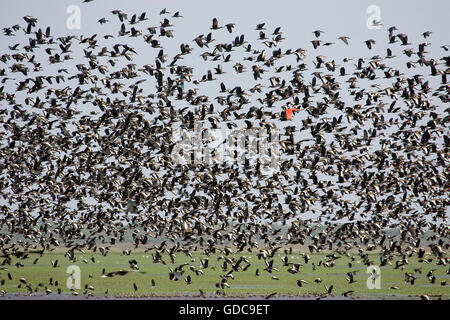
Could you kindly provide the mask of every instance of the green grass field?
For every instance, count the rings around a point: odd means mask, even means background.
[[[28,292],[31,288],[33,292],[44,293],[46,288],[52,291],[51,295],[57,295],[59,287],[62,294],[74,294],[66,285],[69,275],[66,271],[69,265],[78,265],[81,272],[81,288],[74,290],[81,296],[87,293],[104,296],[107,290],[110,296],[170,296],[199,295],[201,289],[208,296],[215,295],[217,290],[216,284],[221,282],[221,276],[227,274],[232,268],[228,265],[226,272],[222,268],[224,259],[217,259],[221,256],[237,260],[244,255],[251,265],[244,271],[240,270],[232,273],[234,278],[228,278],[229,288],[223,289],[227,295],[242,296],[277,294],[306,296],[326,293],[325,286],[329,287],[333,285],[332,295],[340,296],[345,292],[353,290],[352,296],[364,298],[401,298],[405,299],[418,298],[422,295],[450,299],[449,265],[437,265],[437,257],[425,256],[434,259],[430,263],[420,262],[416,256],[408,257],[408,265],[395,269],[395,263],[401,256],[393,260],[391,265],[381,267],[381,289],[368,289],[366,283],[370,274],[366,273],[367,269],[359,255],[355,253],[349,257],[342,255],[334,261],[334,267],[326,267],[323,263],[318,267],[319,261],[325,262],[327,253],[309,253],[311,260],[306,264],[300,252],[287,255],[289,262],[302,264],[298,273],[292,274],[287,271],[291,266],[283,266],[282,258],[286,255],[281,251],[273,256],[275,270],[270,273],[264,270],[266,266],[264,260],[257,258],[257,251],[236,253],[226,256],[222,254],[213,254],[208,257],[209,263],[208,268],[203,268],[200,262],[206,255],[200,252],[192,253],[192,258],[179,251],[176,255],[174,265],[166,252],[162,257],[166,264],[153,262],[152,251],[145,253],[143,249],[133,250],[130,255],[123,255],[121,249],[117,248],[104,256],[98,253],[86,252],[76,252],[76,262],[69,261],[62,250],[46,253],[41,257],[37,254],[31,254],[25,259],[13,258],[9,265],[0,266],[0,289],[7,293]],[[133,259],[138,262],[139,270],[122,276],[102,277],[103,268],[107,273],[119,270],[131,270],[128,261]],[[178,281],[169,280],[169,268],[173,269],[186,262],[182,279]],[[413,273],[416,277],[414,285],[405,282],[405,273]],[[349,271],[355,271],[354,282],[350,284],[346,278]],[[435,283],[431,283],[426,275],[434,268]],[[379,260],[378,254],[373,254],[368,257],[376,265]],[[301,279],[306,281],[300,288],[296,281]],[[192,280],[192,284],[187,284],[186,279],[189,274]],[[201,269],[203,274],[196,274],[190,267],[196,270]],[[58,260],[58,266],[52,267],[52,261]],[[316,278],[322,278],[322,283],[314,282]],[[21,262],[23,266],[17,267],[16,262]],[[259,268],[259,276],[254,275]],[[313,271],[313,263],[317,267]],[[443,280],[448,282],[442,285]],[[36,258],[40,259],[34,264]],[[247,263],[242,263],[243,268]],[[137,286],[136,291],[133,284]]]

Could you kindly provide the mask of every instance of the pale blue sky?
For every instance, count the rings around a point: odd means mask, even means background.
[[[450,24],[448,17],[450,10],[450,1],[326,1],[289,1],[285,0],[273,1],[238,0],[218,1],[144,1],[130,0],[126,1],[96,0],[86,4],[79,0],[64,1],[58,0],[46,0],[32,1],[17,0],[4,2],[0,13],[1,29],[17,24],[26,27],[23,16],[30,15],[39,19],[38,26],[43,29],[50,25],[54,37],[71,34],[90,36],[97,33],[99,41],[98,51],[104,46],[110,47],[116,43],[132,42],[138,53],[132,62],[139,67],[147,63],[153,64],[155,55],[160,49],[152,49],[142,41],[127,37],[117,38],[120,23],[117,17],[111,14],[110,10],[119,9],[128,14],[129,19],[134,13],[139,14],[145,11],[149,19],[134,26],[142,31],[151,26],[159,26],[163,17],[158,14],[164,7],[171,13],[165,16],[172,22],[175,35],[174,39],[160,39],[170,60],[178,51],[181,43],[189,44],[194,49],[193,54],[186,56],[180,64],[194,67],[197,80],[209,69],[221,64],[225,67],[223,61],[204,63],[199,56],[204,51],[212,51],[214,44],[207,48],[199,49],[193,40],[197,35],[209,33],[213,16],[218,19],[221,26],[227,23],[237,23],[232,35],[224,29],[212,31],[216,42],[230,42],[242,33],[255,49],[266,49],[269,54],[276,48],[267,48],[257,40],[259,32],[254,29],[257,24],[266,22],[266,34],[269,38],[276,27],[281,27],[285,40],[278,45],[284,50],[302,48],[308,50],[307,64],[309,69],[305,74],[305,79],[310,78],[310,74],[316,71],[312,62],[318,54],[324,55],[327,61],[334,59],[337,64],[346,66],[349,71],[353,72],[353,65],[359,57],[385,56],[388,46],[398,56],[398,60],[385,61],[389,66],[396,67],[403,63],[401,70],[409,76],[419,73],[428,74],[429,68],[413,69],[407,70],[404,64],[408,59],[401,53],[404,48],[399,43],[388,45],[387,28],[394,26],[399,30],[394,33],[406,33],[412,46],[416,52],[418,43],[429,41],[433,46],[427,47],[428,57],[438,58],[448,54],[440,46],[450,44],[449,34]],[[206,93],[211,92],[217,95],[219,83],[223,81],[230,87],[241,84],[246,91],[255,84],[251,72],[237,76],[231,67],[237,62],[241,62],[242,52],[234,52],[231,65],[226,65],[227,74],[219,76],[219,80],[204,85]],[[66,24],[69,15],[66,10],[71,5],[78,5],[81,10],[81,30],[68,30]],[[8,46],[20,42],[21,46],[28,43],[28,37],[20,30],[15,37],[1,36],[0,50],[2,54],[8,52]],[[371,4],[380,7],[381,29],[369,29],[366,24],[370,16],[366,10]],[[327,47],[321,46],[315,51],[309,41],[316,39],[312,32],[319,29],[325,33],[319,38],[325,42],[334,42],[334,45]],[[79,63],[87,63],[82,51],[74,43],[72,67]],[[36,60],[46,61],[47,56],[43,50],[35,50]],[[373,38],[376,42],[372,50],[368,50],[363,41]],[[336,38],[343,35],[350,36],[349,47]],[[46,74],[62,67],[43,65]],[[433,31],[431,38],[424,39],[421,34],[425,31]],[[178,10],[184,17],[179,19],[172,18],[172,14]],[[342,62],[343,57],[350,57],[355,60],[346,65]],[[109,22],[101,26],[97,21],[104,16]],[[100,38],[105,34],[111,34],[116,38],[107,40]],[[439,87],[440,78],[436,77],[433,88]],[[147,87],[147,83],[139,85],[151,92],[154,87]],[[379,83],[390,84],[392,80],[380,79]],[[288,63],[296,64],[295,58],[291,56]],[[417,61],[419,57],[415,55],[408,60]],[[17,82],[8,82],[14,87]],[[4,64],[0,63],[0,68],[5,68]],[[251,62],[247,65],[251,71]]]
[[[66,1],[58,0],[47,0],[31,1],[17,0],[4,2],[0,14],[2,27],[18,23],[24,24],[22,17],[27,14],[38,17],[40,24],[51,25],[54,32],[66,33],[67,7],[72,4],[79,5],[81,9],[81,29],[79,33],[88,34],[94,32],[98,25],[97,21],[102,15],[112,20],[111,10],[118,9],[130,14],[145,11],[150,20],[145,23],[158,26],[160,20],[159,12],[163,7],[172,13],[179,10],[185,18],[177,19],[176,38],[184,39],[188,36],[204,33],[210,26],[212,17],[217,17],[220,23],[233,22],[238,23],[234,32],[248,34],[253,31],[256,23],[267,22],[266,26],[270,28],[281,26],[286,38],[285,45],[301,46],[311,49],[309,41],[313,39],[312,31],[319,29],[324,30],[323,40],[335,41],[338,36],[345,34],[352,38],[352,51],[356,54],[368,53],[362,42],[370,38],[386,40],[386,28],[395,25],[400,31],[407,33],[413,43],[417,43],[421,33],[427,30],[433,30],[432,42],[441,43],[448,42],[450,1],[366,1],[362,0],[344,1],[296,1],[290,0],[268,1],[240,1],[236,0],[220,1],[154,1],[130,0],[126,1],[108,0],[97,0],[87,3],[77,0]],[[379,30],[369,30],[365,24],[369,16],[366,12],[368,5],[376,5],[380,8],[381,20],[384,26]],[[327,48],[331,52],[333,46]]]

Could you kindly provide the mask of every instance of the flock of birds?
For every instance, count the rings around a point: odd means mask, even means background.
[[[37,18],[26,15],[20,23],[3,29],[5,39],[27,39],[12,45],[0,55],[0,245],[3,267],[34,252],[44,254],[56,247],[65,247],[68,260],[76,261],[76,253],[87,249],[107,255],[112,246],[121,244],[129,234],[136,248],[143,247],[152,254],[154,263],[161,263],[163,258],[203,250],[206,256],[220,252],[225,273],[215,287],[223,291],[232,286],[232,277],[247,270],[250,263],[244,258],[233,258],[232,253],[255,252],[267,267],[259,271],[272,273],[278,265],[293,274],[301,272],[301,265],[290,262],[286,257],[280,265],[273,255],[284,250],[287,256],[295,248],[307,248],[304,258],[306,265],[312,252],[331,252],[319,268],[333,267],[335,259],[355,250],[366,264],[407,268],[408,258],[417,255],[425,268],[449,263],[448,248],[450,118],[448,74],[450,63],[447,46],[443,44],[441,57],[429,57],[431,31],[423,32],[423,42],[415,45],[395,27],[388,28],[386,56],[347,58],[340,62],[314,52],[331,45],[352,46],[352,38],[341,35],[339,43],[323,41],[325,31],[315,30],[311,42],[299,48],[283,49],[284,38],[280,26],[270,31],[266,23],[257,24],[254,36],[235,34],[236,23],[221,24],[215,17],[206,32],[180,44],[178,53],[171,55],[162,45],[175,40],[175,26],[183,14],[164,10],[153,21],[145,13],[127,14],[118,9],[98,21],[98,31],[111,31],[115,22],[119,25],[117,33],[54,37],[50,27],[40,26]],[[176,144],[173,134],[174,125],[191,131],[200,122],[204,129],[224,128],[280,130],[281,155],[278,170],[267,174],[262,163],[189,162],[182,164],[172,162],[171,153]],[[247,72],[252,77],[234,87],[219,79],[227,72],[237,79]],[[202,75],[182,62],[196,58],[209,69]],[[136,270],[138,262],[131,260],[129,269],[102,273],[104,277],[120,276]],[[183,265],[168,271],[169,280],[182,280]],[[150,63],[139,65],[133,63],[142,55],[155,57]],[[365,42],[368,54],[380,45],[370,38]],[[208,266],[207,256],[195,273],[199,277]],[[368,252],[379,252],[380,261],[370,261]],[[139,50],[129,41],[140,41],[146,49]],[[414,283],[415,275],[408,272],[405,281]],[[354,273],[348,272],[348,282],[354,282]],[[231,37],[230,41],[215,40],[227,35]],[[304,280],[297,280],[298,287],[306,285]],[[209,86],[207,93],[202,94],[203,86]],[[189,276],[187,285],[196,280]]]

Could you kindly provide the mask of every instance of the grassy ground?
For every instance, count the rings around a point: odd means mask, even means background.
[[[166,264],[152,262],[152,252],[134,251],[129,255],[123,255],[120,250],[113,250],[106,256],[90,252],[76,254],[77,262],[72,262],[59,251],[44,254],[41,258],[38,254],[31,254],[25,259],[13,258],[10,265],[0,266],[0,281],[5,280],[0,289],[8,293],[27,292],[30,288],[34,291],[43,293],[47,287],[56,295],[59,287],[62,293],[73,293],[66,286],[68,278],[67,267],[74,264],[80,267],[81,275],[81,288],[75,290],[80,296],[89,292],[95,295],[104,295],[107,290],[110,295],[164,295],[177,296],[199,294],[200,290],[209,295],[215,294],[217,290],[216,285],[231,268],[222,271],[223,259],[217,260],[221,253],[209,256],[209,268],[202,268],[200,260],[206,257],[203,253],[197,252],[190,257],[182,253],[177,253],[173,265],[166,253],[162,256]],[[450,275],[446,273],[450,266],[437,265],[436,257],[431,263],[419,262],[416,257],[410,257],[408,265],[395,269],[395,263],[400,257],[393,261],[392,265],[381,267],[381,289],[368,289],[366,282],[370,275],[366,273],[367,267],[356,252],[352,257],[342,256],[335,261],[335,267],[318,266],[320,260],[325,261],[326,253],[310,253],[311,260],[306,264],[301,253],[288,254],[289,262],[304,264],[296,275],[288,272],[289,266],[283,266],[282,258],[286,255],[282,251],[274,256],[274,267],[278,269],[270,273],[264,270],[266,266],[263,260],[257,258],[257,252],[243,252],[225,257],[238,259],[244,255],[252,265],[245,271],[233,272],[234,279],[228,278],[229,288],[225,288],[226,294],[241,296],[256,294],[266,295],[272,293],[298,295],[322,294],[326,292],[325,287],[333,286],[332,295],[339,296],[350,290],[354,291],[353,295],[365,298],[385,297],[390,298],[397,297],[404,298],[419,297],[424,294],[433,297],[439,296],[445,299],[450,299]],[[134,259],[138,261],[139,272],[130,272],[124,276],[102,277],[102,269],[107,273],[119,270],[131,270],[128,261]],[[169,279],[169,268],[175,269],[179,264],[188,263],[184,268],[183,280],[175,281]],[[417,277],[414,285],[405,282],[405,273],[412,273]],[[354,278],[356,282],[350,284],[346,278],[349,271],[356,271]],[[435,284],[430,283],[426,275],[434,268]],[[378,255],[374,254],[369,257],[376,265],[379,260]],[[196,275],[190,266],[203,270],[203,274]],[[296,284],[301,278],[307,282],[300,287]],[[189,274],[193,282],[188,285],[185,280]],[[51,262],[57,260],[59,264],[54,268]],[[318,278],[322,278],[321,284],[314,282]],[[23,267],[14,266],[17,262],[21,262]],[[259,276],[254,275],[259,268]],[[449,282],[442,286],[441,281]],[[313,271],[313,262],[317,267]],[[52,277],[53,285],[49,284]],[[137,292],[133,285],[137,285]],[[36,258],[40,259],[33,264]]]

